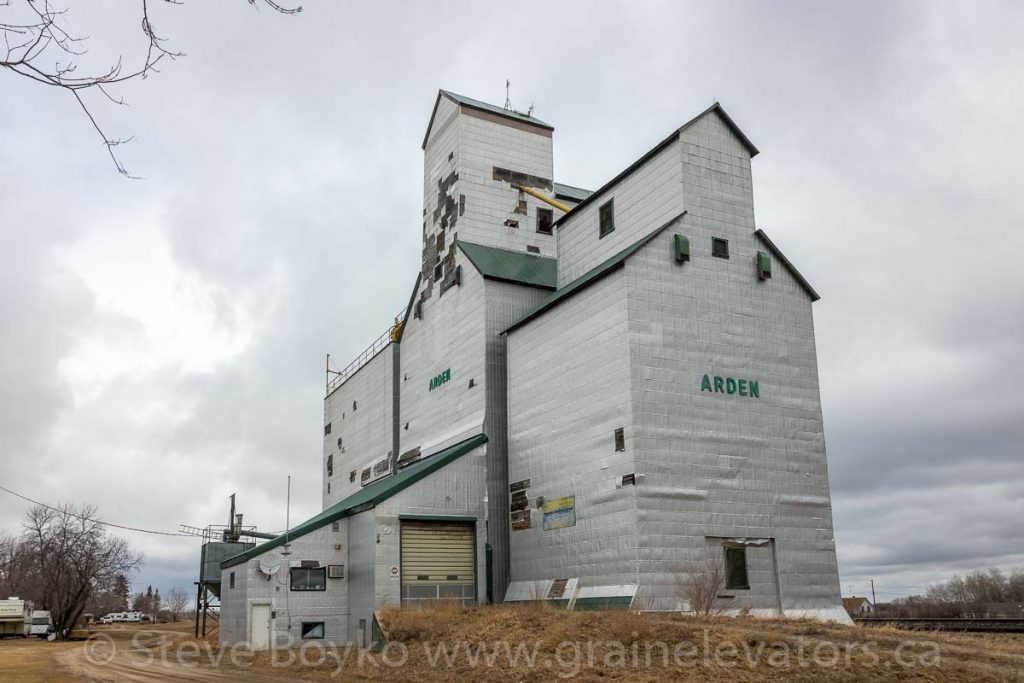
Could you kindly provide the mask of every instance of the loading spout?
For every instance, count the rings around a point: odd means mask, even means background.
[[[563,204],[536,191],[521,184],[516,187],[517,188],[517,189],[530,195],[537,199],[546,203],[558,209],[563,212],[568,213],[571,209]]]

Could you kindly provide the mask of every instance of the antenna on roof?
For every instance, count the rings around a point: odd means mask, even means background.
[[[512,107],[510,99],[510,80],[506,78],[506,100],[504,105],[504,109],[508,110],[512,110]]]
[[[533,102],[531,104],[528,109],[527,116],[532,116],[532,112],[533,112],[535,107]]]

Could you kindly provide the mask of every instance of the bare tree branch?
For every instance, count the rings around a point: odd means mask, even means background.
[[[59,9],[49,0],[0,0],[0,20],[0,32],[3,36],[3,55],[0,66],[18,75],[40,84],[63,89],[71,93],[95,130],[100,136],[118,172],[125,177],[136,179],[122,164],[113,148],[135,138],[116,139],[107,136],[79,91],[96,90],[113,104],[125,105],[123,98],[115,97],[107,88],[134,79],[144,79],[151,73],[158,73],[157,65],[166,58],[172,60],[185,56],[183,52],[172,50],[165,46],[166,40],[158,34],[151,17],[149,0],[141,0],[141,32],[147,41],[143,56],[136,67],[127,72],[123,71],[123,55],[106,70],[76,77],[78,66],[75,59],[88,53],[85,43],[90,37],[75,35],[63,26],[68,8]],[[272,0],[248,0],[250,5],[257,8],[263,3],[279,14],[293,15],[302,11],[302,7],[287,8]],[[164,5],[181,5],[184,0],[162,0]]]

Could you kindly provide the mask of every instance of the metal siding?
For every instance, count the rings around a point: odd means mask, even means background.
[[[679,144],[670,144],[650,159],[647,163],[610,190],[599,200],[572,213],[556,230],[558,245],[558,287],[563,287],[650,232],[687,208],[679,191],[682,180]],[[599,207],[613,197],[615,201],[615,230],[603,238],[599,238],[598,229]]]
[[[510,531],[512,582],[580,577],[582,586],[598,584],[630,584],[636,581],[638,542],[634,487],[620,488],[621,476],[633,471],[631,449],[633,428],[624,270],[618,269],[563,302],[558,308],[507,334],[509,386],[508,395],[509,482],[530,479],[528,510],[533,518],[532,529]],[[576,526],[544,532],[536,500],[541,496],[548,500],[575,495]],[[625,429],[626,452],[615,452],[614,430],[621,427]]]
[[[328,396],[324,400],[324,424],[331,423],[331,434],[324,435],[322,500],[324,510],[362,488],[359,475],[367,465],[383,458],[392,450],[393,410],[393,356],[397,346],[391,343]],[[333,454],[333,476],[327,477],[326,459]],[[344,453],[337,445],[338,437],[343,439]],[[350,481],[351,470],[357,470],[355,481]],[[357,409],[352,411],[353,401],[357,401]],[[327,482],[331,483],[331,492],[327,493]]]
[[[354,641],[357,637],[360,620],[365,620],[367,624],[371,623],[375,606],[375,587],[377,567],[376,558],[377,550],[375,516],[372,509],[348,518],[349,546],[349,565],[347,575],[349,612],[348,625],[349,641]]]
[[[639,582],[638,603],[648,610],[684,607],[676,581],[707,558],[709,539],[727,537],[771,538],[771,546],[748,550],[751,589],[734,598],[731,606],[769,614],[781,607],[787,615],[843,619],[839,594],[810,298],[798,280],[782,269],[769,281],[757,280],[754,258],[761,245],[754,234],[750,152],[716,114],[698,120],[608,195],[616,197],[616,232],[597,244],[596,205],[559,229],[559,283],[570,281],[637,236],[663,222],[669,213],[688,212],[679,228],[664,232],[627,260],[625,267],[509,334],[509,480],[530,479],[531,530],[511,532],[513,581],[580,576],[582,586]],[[577,528],[541,531],[535,499],[577,494]],[[760,380],[760,398],[701,394],[700,378],[706,373]],[[674,260],[673,232],[689,236],[692,260],[681,265]],[[730,239],[731,259],[710,256],[711,236]],[[610,453],[613,427],[625,426],[626,452]],[[621,474],[636,473],[636,486],[621,486]],[[617,380],[626,382],[625,398],[616,393]]]
[[[442,296],[438,296],[438,288],[434,287],[434,294],[422,305],[423,317],[409,320],[403,335],[401,357],[400,454],[419,447],[424,456],[480,433],[484,422],[485,400],[482,384],[485,376],[484,311],[484,280],[462,253],[458,252],[457,263],[464,265],[462,285],[451,289]],[[430,390],[430,379],[447,369],[451,369],[451,381]],[[476,386],[468,387],[471,378]]]
[[[508,429],[507,407],[508,381],[506,339],[501,333],[506,327],[540,302],[547,293],[543,290],[500,282],[488,281],[486,285],[486,409],[485,432],[488,437],[487,497],[488,541],[492,547],[492,575],[493,599],[499,603],[503,600],[510,573],[509,526]]]

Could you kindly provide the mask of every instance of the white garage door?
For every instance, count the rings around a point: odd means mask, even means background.
[[[475,531],[473,522],[442,522],[402,521],[401,526],[401,566],[402,600],[409,603],[424,602],[435,600],[451,600],[469,603],[475,602]]]

